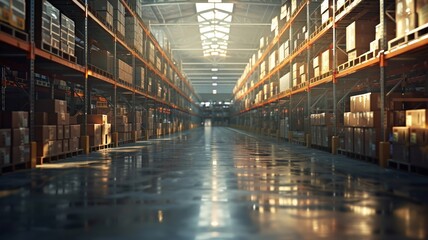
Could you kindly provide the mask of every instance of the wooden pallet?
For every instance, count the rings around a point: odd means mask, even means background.
[[[25,162],[17,163],[13,163],[6,165],[0,167],[0,175],[5,174],[3,173],[8,173],[13,172],[19,170],[27,169],[31,168],[31,162],[29,161]]]
[[[389,159],[388,162],[388,167],[395,169],[407,171],[411,171],[412,169],[410,162],[406,162],[398,161],[393,159]]]
[[[416,40],[428,35],[428,23],[427,23],[411,31],[405,35],[391,40],[388,43],[388,50],[391,50],[405,44],[407,44],[412,41],[415,40]]]
[[[10,25],[6,24],[2,22],[0,22],[0,32],[3,32],[14,37],[15,38],[25,41],[28,41],[28,34],[25,32],[17,29]]]
[[[83,151],[84,150],[80,149],[76,151],[65,152],[54,156],[47,156],[37,157],[37,164],[40,165],[45,164],[43,163],[48,163],[56,161],[63,159],[68,158],[79,155],[83,153]]]
[[[379,52],[379,50],[373,50],[375,51],[370,51],[363,54],[352,60],[346,62],[338,66],[338,70],[339,72],[363,63],[373,59],[377,57]]]

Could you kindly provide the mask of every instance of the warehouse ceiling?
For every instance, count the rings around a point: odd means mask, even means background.
[[[258,50],[260,38],[269,32],[272,18],[278,14],[283,0],[244,0],[240,1],[222,0],[189,1],[173,0],[143,0],[143,19],[150,27],[153,32],[163,31],[170,42],[174,57],[177,61],[181,62],[183,70],[199,95],[202,101],[229,101],[232,97],[232,90],[236,82],[243,72],[246,65],[251,57]]]

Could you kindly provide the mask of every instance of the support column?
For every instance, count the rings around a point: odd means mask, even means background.
[[[84,82],[84,105],[83,126],[83,133],[81,137],[81,147],[83,150],[84,154],[89,154],[90,152],[89,141],[89,137],[87,133],[87,123],[88,105],[89,101],[88,97],[88,72],[89,74],[88,65],[88,2],[89,1],[85,0],[85,19],[84,23],[85,27],[84,32],[84,65],[85,69]]]
[[[380,0],[380,23],[381,27],[382,37],[380,41],[380,85],[380,102],[381,107],[380,114],[381,127],[380,131],[381,141],[379,144],[379,165],[382,167],[387,167],[388,163],[388,159],[390,158],[390,144],[387,140],[387,126],[388,126],[385,109],[385,73],[386,61],[385,57],[384,52],[386,48],[386,34],[387,36],[386,29],[387,22],[385,19],[385,10],[386,12],[385,0]]]
[[[114,82],[113,93],[113,118],[112,135],[112,139],[113,147],[118,147],[119,145],[119,141],[117,129],[117,81],[118,77],[117,66],[117,41],[116,36],[114,40],[114,44],[113,55],[114,55],[113,59],[113,75],[115,83]]]
[[[311,98],[310,85],[310,81],[311,77],[309,69],[310,69],[309,64],[310,66],[311,52],[311,46],[308,46],[307,51],[306,67],[307,87],[307,122],[308,120],[307,126],[308,128],[306,132],[306,145],[309,149],[312,145],[312,137],[310,117],[311,115]],[[306,21],[307,27],[306,26],[308,37],[311,35],[310,28],[310,1],[308,1],[306,7],[307,17]]]
[[[35,108],[34,104],[35,100],[35,1],[30,1],[30,58],[29,81],[29,122],[30,144],[30,167],[33,168],[36,166],[37,144],[34,140],[35,139],[34,126],[35,119],[34,116]],[[2,110],[5,110],[5,87],[2,83]],[[5,79],[4,72],[3,70],[2,78],[2,82]]]
[[[337,80],[336,76],[337,72],[337,58],[336,53],[337,51],[336,21],[336,1],[333,1],[333,28],[332,26],[333,34],[333,50],[332,48],[333,62],[332,71],[333,71],[332,75],[333,93],[333,123],[334,123],[333,127],[332,148],[332,152],[333,154],[337,154],[337,150],[339,146],[338,128],[337,119],[337,89],[336,91],[337,85]]]

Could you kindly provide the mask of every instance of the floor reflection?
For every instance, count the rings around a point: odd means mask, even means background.
[[[266,138],[258,138],[229,128],[205,127],[159,140],[154,140],[102,151],[86,156],[79,156],[32,170],[0,176],[0,235],[2,239],[95,239],[312,239],[428,239],[428,177],[380,169],[373,165],[286,143]]]

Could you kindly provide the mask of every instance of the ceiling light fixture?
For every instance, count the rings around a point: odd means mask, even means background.
[[[211,84],[213,85],[211,86],[215,86],[219,85],[215,82]]]
[[[217,80],[219,78],[216,76],[212,76],[213,81],[214,80]]]

